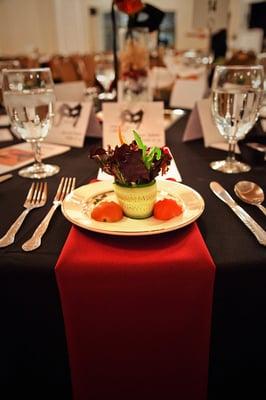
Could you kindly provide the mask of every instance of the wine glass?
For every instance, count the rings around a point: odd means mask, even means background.
[[[53,79],[49,68],[40,68],[38,69],[23,69],[15,70],[7,69],[3,70],[2,88],[5,108],[10,118],[13,127],[18,135],[27,142],[31,143],[35,161],[34,164],[19,171],[18,174],[23,177],[39,179],[54,175],[59,172],[59,166],[42,163],[41,152],[41,141],[46,138],[51,127],[54,115],[54,108],[55,100]]]
[[[111,85],[114,80],[115,76],[114,66],[113,59],[113,55],[111,54],[106,54],[102,53],[104,54],[99,54],[95,56],[95,75],[98,82],[100,83],[104,90],[104,92],[99,94],[99,99],[104,100],[112,100],[115,96],[113,92],[110,92]]]
[[[237,173],[249,171],[252,167],[235,159],[235,147],[238,141],[244,138],[255,123],[258,117],[263,95],[263,86],[264,78],[263,67],[259,65],[254,66],[217,66],[215,69],[212,86],[212,116],[220,134],[228,141],[229,147],[227,158],[225,160],[215,161],[210,164],[211,168],[226,173]]]
[[[264,53],[259,53],[257,56],[257,62],[258,64],[263,66],[264,72],[264,94],[261,108],[259,113],[262,118],[266,118],[266,52],[262,52]]]

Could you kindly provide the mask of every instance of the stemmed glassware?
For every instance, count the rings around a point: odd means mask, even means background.
[[[53,79],[49,68],[41,68],[37,69],[21,69],[15,70],[7,69],[3,70],[2,88],[5,108],[17,135],[31,144],[35,160],[34,164],[19,171],[19,176],[35,179],[39,179],[54,175],[59,172],[59,167],[55,165],[45,164],[42,162],[41,151],[41,143],[47,136],[52,125],[54,114],[54,108],[55,100]]]
[[[257,56],[257,62],[258,64],[263,66],[264,72],[264,94],[262,104],[260,111],[260,115],[262,118],[266,118],[266,52],[262,52],[264,53],[259,53]]]
[[[114,67],[113,56],[112,54],[107,54],[103,53],[101,54],[97,54],[95,57],[95,74],[96,78],[98,81],[102,86],[104,90],[104,92],[99,94],[99,99],[104,100],[111,100],[113,99],[115,95],[114,93],[110,91],[112,82],[114,81],[115,75]]]
[[[227,158],[225,160],[215,161],[210,164],[211,168],[226,173],[236,173],[250,171],[250,166],[235,159],[235,149],[237,142],[245,137],[257,120],[263,96],[263,89],[264,77],[263,68],[260,64],[255,66],[217,66],[215,69],[212,86],[212,105],[211,103],[212,116],[220,134],[228,141],[229,147]]]

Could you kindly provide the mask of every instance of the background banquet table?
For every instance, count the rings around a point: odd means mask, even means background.
[[[204,148],[202,139],[183,144],[181,138],[188,119],[188,114],[167,131],[167,143],[173,154],[184,184],[191,186],[201,194],[205,201],[205,209],[197,222],[203,237],[216,265],[216,274],[213,303],[209,374],[209,400],[215,400],[221,398],[238,398],[249,393],[253,397],[260,391],[265,392],[266,328],[266,251],[225,204],[218,200],[209,189],[209,182],[217,179],[232,195],[234,183],[242,179],[255,181],[265,188],[266,176],[265,165],[255,166],[248,173],[236,175],[225,175],[210,169],[209,162],[224,157],[224,153],[218,150]],[[49,398],[71,399],[71,383],[62,311],[54,272],[54,268],[71,226],[58,209],[43,240],[42,247],[28,254],[21,250],[21,245],[32,233],[38,223],[47,212],[50,206],[61,176],[77,176],[77,186],[85,184],[97,175],[97,166],[88,156],[90,147],[101,144],[99,139],[87,138],[84,148],[74,149],[50,160],[61,166],[60,174],[48,179],[49,200],[46,206],[28,216],[17,236],[15,244],[0,250],[0,280],[1,306],[0,397],[13,399],[18,389],[21,395],[36,399]],[[13,179],[0,184],[0,194],[1,212],[0,235],[2,236],[21,211],[25,196],[31,181],[18,177],[15,170]],[[255,206],[242,205],[266,230],[266,218]],[[9,397],[3,396],[8,389]]]

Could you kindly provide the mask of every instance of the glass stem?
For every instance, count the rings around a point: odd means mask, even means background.
[[[236,135],[238,128],[238,122],[236,118],[234,121],[234,131],[233,135],[229,141],[228,155],[227,156],[226,161],[229,163],[233,163],[236,161],[235,156],[235,149],[237,141],[236,139]]]
[[[230,141],[229,144],[228,152],[227,159],[226,157],[227,162],[234,162],[235,160],[235,150],[236,142],[234,141]]]
[[[42,163],[41,150],[41,146],[39,141],[36,141],[31,143],[34,156],[35,164],[36,165],[39,167],[41,167]]]

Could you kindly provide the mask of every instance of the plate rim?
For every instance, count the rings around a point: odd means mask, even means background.
[[[80,186],[76,188],[69,194],[66,197],[62,203],[61,208],[62,213],[66,219],[74,225],[86,230],[98,233],[119,236],[143,236],[159,234],[165,233],[179,229],[189,225],[197,220],[201,216],[205,209],[205,202],[201,194],[191,187],[180,182],[173,181],[167,180],[161,180],[156,182],[158,186],[164,185],[166,183],[170,186],[181,186],[194,193],[198,199],[200,203],[200,209],[199,213],[189,220],[184,222],[183,224],[173,225],[163,228],[162,226],[158,229],[149,230],[133,231],[111,230],[108,229],[108,223],[106,223],[107,229],[97,228],[97,226],[88,226],[77,221],[69,216],[65,210],[65,206],[69,200],[77,190],[79,190],[85,187],[92,187],[96,188],[100,186],[103,186],[102,190],[107,191],[112,190],[113,181],[105,181],[100,181],[86,184]]]

